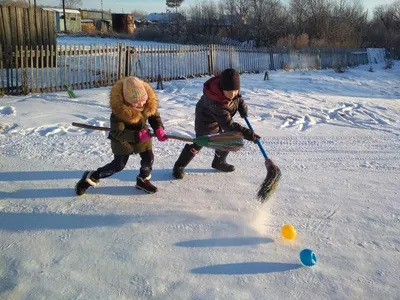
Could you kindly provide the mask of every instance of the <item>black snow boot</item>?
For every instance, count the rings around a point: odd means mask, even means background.
[[[229,153],[230,152],[226,151],[216,150],[215,153],[214,159],[212,163],[212,168],[224,172],[232,172],[236,169],[235,168],[234,166],[227,163],[226,160],[227,157]]]
[[[137,177],[137,181],[136,188],[142,190],[147,193],[152,194],[157,192],[158,190],[150,181],[151,176],[149,176],[143,179],[139,174]]]
[[[93,171],[85,171],[82,177],[78,183],[76,184],[75,189],[77,195],[83,195],[89,187],[94,187],[98,185],[100,181],[93,178],[92,177]]]
[[[177,179],[183,179],[184,175],[184,170],[186,166],[187,166],[197,153],[200,150],[198,150],[192,145],[186,144],[174,166],[173,171],[173,176]]]

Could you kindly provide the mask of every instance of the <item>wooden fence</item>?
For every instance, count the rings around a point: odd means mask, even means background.
[[[24,46],[34,47],[44,45],[52,45],[56,46],[56,27],[55,12],[47,11],[40,9],[26,8],[16,7],[12,7],[0,5],[0,44],[3,45],[3,49],[10,48],[14,49],[17,46]]]
[[[208,45],[195,46],[191,45],[132,46],[120,43],[111,45],[73,45],[60,47],[48,46],[21,46],[5,49],[0,46],[0,78],[0,94],[7,94],[11,95],[65,90],[65,84],[73,89],[85,89],[104,86],[109,86],[121,78],[132,75],[137,76],[148,82],[156,82],[159,76],[165,81],[197,77],[204,75],[217,74],[226,68],[231,67],[236,69],[240,72],[262,72],[273,69],[296,69],[329,68],[339,65],[353,66],[368,63],[367,52],[363,49],[342,50],[322,49],[305,49],[301,51],[293,52],[283,51],[279,52],[268,49],[249,49],[230,46]]]

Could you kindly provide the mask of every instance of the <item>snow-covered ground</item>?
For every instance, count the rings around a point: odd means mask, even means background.
[[[382,65],[373,65],[375,72],[368,72],[369,66],[361,66],[340,75],[331,70],[316,71],[270,72],[270,81],[263,81],[263,74],[242,75],[242,91],[249,108],[249,117],[269,153],[283,171],[281,184],[269,202],[260,205],[255,199],[256,190],[267,174],[257,145],[247,143],[242,151],[230,155],[227,160],[236,166],[235,173],[223,174],[211,169],[212,151],[205,148],[188,167],[186,176],[181,182],[173,179],[171,169],[184,144],[178,141],[154,142],[155,161],[152,181],[159,189],[158,194],[148,195],[133,188],[140,160],[138,156],[131,157],[126,169],[80,197],[74,196],[74,186],[84,170],[97,168],[109,162],[112,156],[105,133],[72,127],[71,122],[109,126],[108,88],[76,91],[77,99],[70,99],[65,92],[0,98],[0,155],[0,299],[352,299],[400,299],[400,201],[400,67],[396,64],[393,70],[384,70]],[[195,104],[202,93],[202,85],[207,77],[166,83],[163,91],[158,91],[160,111],[168,133],[192,136]],[[300,265],[299,251],[309,247],[317,254],[318,262],[313,268]],[[280,235],[280,227],[287,223],[294,225],[299,235],[292,241],[284,241]]]
[[[160,45],[170,45],[173,43],[163,43],[159,42],[151,41],[131,40],[127,39],[99,37],[81,36],[73,36],[61,35],[57,37],[57,44],[64,46],[68,45],[69,46],[73,46],[74,44],[79,45],[86,45],[88,46],[98,44],[105,44],[114,45],[119,43],[128,44],[134,46],[147,46],[151,45],[155,46]]]

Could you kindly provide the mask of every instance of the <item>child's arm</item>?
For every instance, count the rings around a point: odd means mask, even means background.
[[[160,128],[164,128],[159,112],[158,111],[153,115],[148,117],[148,121],[150,125],[154,132],[158,129]]]
[[[157,137],[158,140],[162,142],[163,142],[169,139],[168,138],[164,130],[163,124],[159,112],[158,114],[158,111],[153,115],[148,118],[149,123]]]
[[[241,96],[239,97],[238,110],[238,111],[241,117],[242,118],[249,116],[248,115],[248,109],[247,105]]]
[[[231,114],[225,109],[220,105],[215,104],[211,105],[210,110],[214,118],[222,129],[227,132],[232,131],[237,131],[242,132],[245,139],[251,141],[255,142],[255,141],[258,136],[255,134],[253,134],[251,130],[240,125],[239,123],[233,122]]]

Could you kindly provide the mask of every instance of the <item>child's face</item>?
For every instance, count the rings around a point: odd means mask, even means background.
[[[231,100],[235,98],[239,93],[239,90],[233,90],[229,91],[223,90],[224,96],[229,99]]]
[[[138,110],[142,109],[145,104],[146,104],[147,100],[146,98],[146,100],[142,100],[139,102],[132,103],[132,107],[135,109],[140,109]]]

